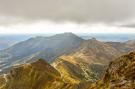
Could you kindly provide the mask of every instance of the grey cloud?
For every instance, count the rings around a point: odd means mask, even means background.
[[[0,16],[11,16],[21,18],[28,20],[49,20],[62,21],[64,20],[80,22],[113,22],[122,21],[130,18],[135,16],[135,0],[0,0]]]

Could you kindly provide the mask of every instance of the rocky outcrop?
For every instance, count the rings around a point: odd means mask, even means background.
[[[134,89],[135,87],[135,82],[134,84],[135,78],[135,74],[134,76],[135,72],[135,52],[131,52],[131,53],[124,55],[118,58],[110,63],[109,66],[105,72],[104,76],[103,76],[102,80],[98,81],[98,82],[90,86],[90,89]]]

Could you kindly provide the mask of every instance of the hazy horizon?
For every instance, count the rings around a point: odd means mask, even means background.
[[[101,23],[90,24],[88,23],[79,24],[70,22],[64,23],[65,22],[59,23],[50,22],[46,22],[42,21],[44,22],[31,23],[19,24],[20,23],[16,24],[7,26],[0,26],[0,34],[40,34],[53,33],[57,34],[58,33],[70,32],[75,33],[96,33],[113,34],[117,34],[115,33],[119,34],[121,33],[124,34],[128,34],[126,33],[130,34],[135,33],[135,28],[129,27],[124,27],[113,25],[109,25]]]
[[[133,33],[72,33],[82,38],[87,40],[88,39],[95,38],[100,41],[118,41],[122,42],[130,40],[135,40],[135,34]],[[0,34],[0,39],[2,39],[11,40],[9,39],[21,41],[26,40],[30,38],[41,36],[42,37],[49,37],[53,36],[57,34],[71,33],[73,32],[65,32],[63,33],[49,33],[43,34],[45,33],[40,34],[42,33],[38,34]]]
[[[99,33],[85,33],[85,34],[83,33],[79,34],[79,33],[77,34],[73,33],[76,35],[86,40],[93,38],[95,38],[99,41],[112,42],[125,42],[131,40],[135,40],[135,34],[118,34],[118,33],[116,34],[112,33],[114,34],[109,34],[101,33],[103,34]],[[0,42],[1,40],[0,46],[0,50],[2,50],[10,47],[15,44],[29,39],[34,37],[34,38],[38,36],[48,37],[53,36],[57,33],[49,33],[47,34],[0,34]]]

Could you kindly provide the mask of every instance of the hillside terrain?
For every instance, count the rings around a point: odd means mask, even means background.
[[[63,76],[67,76],[68,75],[63,75],[46,62],[44,60],[40,59],[32,63],[23,64],[23,65],[14,66],[14,68],[9,72],[11,73],[1,75],[0,78],[0,89],[134,89],[135,87],[135,82],[134,84],[135,78],[134,74],[135,72],[135,52],[131,52],[131,53],[123,55],[123,56],[117,58],[111,62],[110,63],[108,66],[108,67],[101,78],[96,82],[84,81],[82,81],[79,83],[72,81],[71,83],[71,80],[65,77],[64,79]],[[67,70],[65,65],[65,67],[62,68],[66,70]],[[77,75],[74,76],[74,73],[73,76],[77,78]],[[75,71],[79,69],[74,69]],[[73,68],[72,65],[71,68]],[[74,62],[76,61],[71,61]]]
[[[56,58],[61,55],[66,54],[68,54],[75,50],[75,49],[79,47],[79,46],[83,40],[77,36],[71,33],[62,33],[64,34],[59,34],[49,37],[39,37],[31,38],[25,41],[18,43],[7,49],[0,51],[0,65],[1,63],[0,68],[2,70],[8,70],[11,66],[15,64],[19,64],[31,62],[36,60],[37,59],[41,58],[46,59],[47,62],[51,62]]]
[[[52,64],[52,66],[58,70],[61,74],[62,75],[64,76],[65,80],[67,80],[71,82],[80,83],[82,81],[89,81],[93,82],[97,80],[102,74],[106,67],[109,63],[111,61],[115,58],[122,54],[120,51],[107,44],[104,42],[97,41],[94,37],[93,39],[87,40],[82,43],[75,51],[68,55],[63,55],[57,58]]]
[[[104,74],[104,75],[101,80],[100,80],[96,83],[92,85],[91,85],[89,89],[134,89],[135,87],[135,82],[134,84],[135,79],[135,75],[134,77],[135,71],[135,52],[130,52],[132,53],[126,54],[118,58],[111,62],[110,63]]]
[[[100,76],[104,70],[104,65],[100,64],[90,64],[77,59],[78,58],[75,58],[71,56],[64,55],[60,57],[55,60],[52,64],[53,67],[60,72],[63,78],[66,82],[70,82],[78,84],[79,83],[83,81],[84,82],[89,81],[93,82],[97,80]]]
[[[0,37],[0,50],[3,50],[10,47],[16,43],[17,42],[12,40],[8,40],[2,39]]]
[[[125,53],[135,50],[135,40],[128,40],[130,41],[122,42],[107,42],[107,44],[122,52],[123,53]]]
[[[79,47],[80,48],[77,48],[75,52],[69,55],[75,56],[74,57],[78,58],[83,61],[87,63],[91,63],[89,64],[93,63],[104,64],[106,65],[107,64],[114,59],[122,54],[122,53],[121,51],[117,49],[112,46],[108,45],[106,42],[102,42],[97,40],[94,38],[87,40],[82,43]]]
[[[59,72],[57,71],[47,63],[41,59],[39,59],[39,60],[30,64],[26,64],[14,67],[10,72],[10,73],[4,75],[0,77],[0,89],[75,89],[76,87],[76,85],[69,84],[62,81],[61,76]]]
[[[111,61],[117,57],[124,54],[129,52],[135,50],[135,45],[134,47],[135,41],[133,40],[132,40],[124,42],[105,42],[99,41],[94,38],[87,40],[85,40],[79,37],[72,33],[62,33],[64,34],[59,34],[49,37],[39,37],[31,38],[25,41],[21,42],[18,43],[7,49],[0,51],[0,73],[4,73],[9,71],[10,70],[12,66],[20,64],[29,63],[30,63],[40,58],[45,59],[47,62],[55,64],[56,69],[59,71],[61,71],[61,69],[59,69],[60,65],[62,67],[66,66],[69,69],[71,68],[69,68],[71,65],[77,67],[75,66],[80,66],[79,69],[79,71],[84,71],[83,69],[87,69],[87,73],[86,70],[82,80],[90,80],[92,79],[85,76],[89,75],[89,72],[92,72],[96,78],[100,77],[100,73],[105,69],[101,69],[108,65],[110,61]],[[61,56],[64,60],[60,60],[61,61],[59,66],[57,69],[57,66],[59,60],[58,59],[61,59]],[[97,69],[96,67],[100,68],[99,69],[98,73],[92,69]],[[70,61],[76,61],[76,64],[75,64]],[[67,60],[70,58],[72,58],[72,60]],[[65,60],[69,63],[66,63],[65,65]],[[69,70],[68,71],[67,69],[66,73],[68,73]],[[77,81],[79,80],[80,82],[80,79],[77,79]],[[58,60],[58,61],[54,61],[57,60]],[[54,63],[57,62],[56,64]]]
[[[80,43],[84,40],[75,35],[71,33],[62,33],[64,34],[59,34],[49,37],[39,37],[31,38],[25,41],[23,41],[14,45],[11,47],[0,52],[2,56],[2,54],[8,54],[5,57],[5,59],[15,60],[19,58],[20,60],[26,57],[30,57],[28,56],[35,54],[36,56],[40,56],[39,55],[42,57],[43,55],[40,55],[40,53],[45,52],[47,52],[43,54],[46,54],[46,57],[45,57],[47,61],[52,61],[50,60],[62,54],[63,53],[68,53],[73,52],[71,51],[80,45]],[[57,53],[57,54],[55,53],[56,51]]]

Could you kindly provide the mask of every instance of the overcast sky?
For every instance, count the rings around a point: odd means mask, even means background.
[[[43,33],[41,32],[47,33],[58,32],[56,33],[64,32],[85,33],[89,32],[102,33],[113,33],[117,32],[115,30],[117,29],[119,33],[131,33],[135,32],[134,28],[117,27],[116,25],[122,25],[126,26],[126,24],[133,24],[134,26],[135,18],[135,0],[0,0],[0,33]]]

